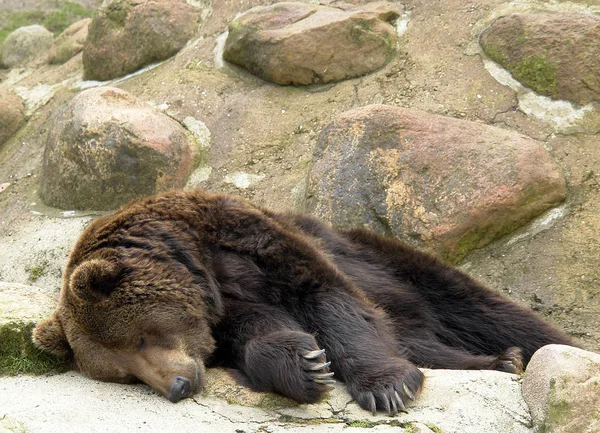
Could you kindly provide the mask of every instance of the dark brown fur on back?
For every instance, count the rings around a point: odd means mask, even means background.
[[[329,388],[334,373],[364,409],[396,412],[419,391],[424,377],[416,366],[461,369],[493,369],[518,373],[538,348],[549,343],[571,344],[569,338],[527,309],[486,288],[458,270],[397,241],[362,230],[336,230],[308,216],[270,212],[235,198],[198,192],[174,192],[139,201],[92,223],[76,244],[64,274],[64,285],[59,306],[50,321],[36,330],[36,342],[51,351],[71,351],[84,373],[110,381],[139,377],[174,401],[202,388],[204,364],[229,366],[239,370],[253,389],[275,391],[302,402],[314,402]],[[108,362],[119,366],[110,370]]]

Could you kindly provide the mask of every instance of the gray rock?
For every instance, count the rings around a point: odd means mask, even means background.
[[[125,91],[117,88],[101,87],[80,92],[58,115],[55,124],[49,134],[44,156],[41,190],[42,199],[48,205],[65,209],[86,209],[103,210],[114,209],[135,197],[183,187],[194,166],[198,149],[195,141],[179,123]]]
[[[91,18],[87,18],[76,22],[63,31],[55,40],[49,52],[49,63],[54,64],[63,64],[83,50],[84,44],[87,38],[88,31],[88,27],[91,22]]]
[[[22,27],[15,30],[8,35],[3,43],[1,52],[2,56],[2,64],[10,68],[27,63],[35,58],[49,49],[52,44],[54,37],[52,33],[40,25],[33,25]]]
[[[224,370],[209,369],[207,379],[210,385],[216,375],[223,378],[229,384],[217,398],[211,390],[192,399],[186,399],[174,405],[144,385],[127,385],[98,382],[72,372],[61,375],[39,378],[25,376],[17,378],[0,378],[0,418],[4,415],[22,423],[29,433],[40,432],[45,433],[71,431],[104,432],[130,432],[137,429],[159,431],[167,429],[179,432],[206,432],[225,431],[307,433],[379,432],[466,433],[533,433],[530,416],[521,394],[517,376],[497,372],[436,370],[426,371],[427,379],[425,388],[416,402],[394,418],[382,414],[374,416],[358,407],[353,401],[335,410],[327,403],[333,399],[342,401],[348,397],[342,384],[337,384],[335,389],[321,404],[288,406],[272,394],[257,393],[256,405],[237,393],[239,386]]]
[[[25,122],[25,107],[22,99],[12,93],[5,90],[0,90],[0,146],[5,142],[16,132],[21,128]]]
[[[539,94],[558,99],[566,99],[582,104],[600,100],[600,16],[589,14],[560,12],[554,13],[511,14],[498,19],[481,35],[480,42],[486,54],[509,71],[513,77]]]
[[[523,379],[523,395],[530,408],[532,416],[538,431],[546,433],[569,433],[573,432],[590,433],[600,431],[600,354],[586,351],[574,347],[558,345],[548,345],[538,350],[533,356],[528,366]]]
[[[385,65],[394,56],[397,40],[395,31],[390,23],[402,13],[401,5],[385,2],[375,2],[360,6],[355,6],[339,3],[332,7],[296,2],[283,2],[271,5],[252,8],[231,22],[223,56],[225,60],[243,67],[263,79],[284,85],[291,84],[302,85],[338,81],[367,74]]]
[[[182,0],[112,0],[104,2],[98,10],[89,27],[83,57],[85,80],[107,80],[122,76],[135,71],[151,63],[169,58],[178,52],[196,32],[199,22],[199,14],[197,9]]]
[[[538,142],[519,134],[490,126],[391,106],[373,105],[346,112],[324,129],[320,136],[310,177],[307,210],[339,226],[364,226],[382,233],[392,234],[419,247],[427,249],[451,261],[458,261],[471,250],[483,246],[518,227],[566,198],[565,179],[549,154]]]

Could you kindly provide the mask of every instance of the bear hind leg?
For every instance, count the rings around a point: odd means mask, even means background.
[[[452,347],[444,344],[438,340],[433,335],[428,338],[424,337],[404,340],[403,345],[410,354],[408,358],[417,365],[424,367],[442,369],[496,370],[515,374],[519,374],[523,372],[523,362],[521,349],[517,347],[510,347],[498,355],[481,355],[473,354],[464,349]]]

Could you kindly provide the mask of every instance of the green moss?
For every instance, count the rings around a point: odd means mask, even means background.
[[[365,421],[359,421],[353,420],[348,422],[345,424],[349,427],[370,428],[372,428],[379,424],[375,422]]]
[[[29,374],[41,374],[49,372],[53,372],[66,371],[67,366],[64,360],[42,351],[33,344],[31,340],[32,331],[34,327],[33,323],[14,323],[7,324],[0,328],[0,376],[4,375]]]
[[[94,9],[89,9],[77,3],[67,1],[61,5],[59,10],[51,11],[45,18],[43,22],[44,27],[56,34],[60,33],[73,23],[82,19],[92,17],[94,13]]]
[[[44,12],[39,10],[28,10],[16,11],[4,10],[0,12],[0,44],[4,42],[9,33],[10,33],[18,28],[34,24],[41,24],[44,19]]]
[[[409,432],[413,431],[413,423],[406,423],[395,420],[374,421],[362,420],[345,420],[347,427],[366,428],[373,428],[380,425],[388,425],[394,427],[399,427],[405,429]]]
[[[281,415],[278,417],[278,421],[284,423],[291,423],[303,425],[310,425],[331,424],[335,424],[342,423],[341,419],[333,418],[315,418],[311,419],[299,418],[288,415]]]
[[[255,407],[263,409],[272,410],[284,408],[297,407],[298,404],[292,400],[272,393],[265,393],[263,397],[259,400]]]
[[[442,429],[435,425],[428,423],[424,424],[431,430],[435,433],[443,433]]]
[[[110,19],[111,23],[117,27],[124,27],[126,19],[132,8],[130,4],[127,1],[123,0],[119,2],[114,2],[109,5],[107,9],[106,16]]]
[[[5,415],[5,416],[0,417],[0,432],[24,433],[27,431],[23,424]]]
[[[507,64],[507,59],[505,55],[502,47],[494,44],[485,43],[487,44],[482,44],[482,48],[487,56],[497,63],[503,65],[503,66]]]
[[[37,10],[21,10],[17,11],[7,10],[0,10],[0,44],[2,44],[8,34],[20,27],[36,24],[42,25],[57,35],[71,24],[81,19],[93,16],[94,10],[85,7],[77,3],[68,1],[55,1],[57,9],[49,11]]]
[[[457,263],[463,258],[471,251],[477,248],[482,240],[487,234],[483,231],[477,230],[473,230],[468,232],[460,238],[456,245],[454,249],[443,252],[442,255],[443,259],[448,261],[452,263]]]
[[[28,269],[29,273],[29,278],[31,282],[35,281],[44,275],[46,267],[46,266],[47,265],[44,264],[40,265],[36,265],[32,266]]]
[[[368,40],[379,40],[382,35],[372,34],[373,22],[370,20],[361,19],[357,19],[353,21],[353,25],[350,30],[350,37],[353,43],[360,46]]]
[[[76,50],[75,44],[71,42],[67,42],[58,47],[55,55],[50,61],[51,64],[62,64],[71,58],[72,58]]]
[[[560,401],[556,402],[551,401],[548,406],[548,420],[551,426],[556,426],[565,425],[566,421],[570,419],[570,408],[568,402],[564,401]]]
[[[521,82],[526,86],[543,95],[552,96],[556,94],[557,90],[557,75],[555,67],[543,56],[532,56],[509,68],[509,70],[515,78]]]

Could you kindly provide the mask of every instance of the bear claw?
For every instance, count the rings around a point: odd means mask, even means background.
[[[314,366],[310,367],[310,370],[314,371],[324,369],[330,366],[331,362],[323,362],[325,363],[320,363]]]
[[[336,381],[334,379],[330,379],[334,376],[334,372],[329,372],[327,373],[323,373],[312,375],[312,380],[317,383],[327,385],[331,385],[335,384]]]
[[[314,350],[307,353],[303,355],[304,358],[310,360],[318,358],[324,354],[325,353],[325,349],[322,349],[318,350]]]

